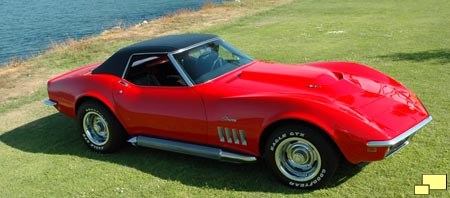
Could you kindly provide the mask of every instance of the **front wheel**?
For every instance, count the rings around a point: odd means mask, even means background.
[[[114,115],[107,107],[100,103],[95,101],[89,101],[82,104],[79,108],[77,114],[77,118],[79,129],[83,138],[85,142],[92,150],[103,153],[108,153],[113,152],[120,148],[123,144],[125,142],[126,134],[123,128]]]
[[[334,174],[339,164],[339,155],[335,148],[322,133],[321,131],[313,127],[305,125],[290,125],[277,128],[270,136],[265,146],[264,157],[267,164],[276,176],[284,183],[292,187],[299,188],[307,188],[316,189],[322,187]]]

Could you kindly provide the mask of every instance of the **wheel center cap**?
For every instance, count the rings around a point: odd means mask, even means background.
[[[95,124],[93,128],[96,132],[100,132],[102,127],[101,128],[100,124],[96,123],[98,124]]]
[[[294,161],[299,164],[302,164],[306,162],[306,158],[305,155],[304,155],[301,153],[294,153],[293,158]]]

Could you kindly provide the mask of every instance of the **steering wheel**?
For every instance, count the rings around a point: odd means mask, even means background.
[[[217,69],[223,66],[223,59],[221,57],[217,57],[217,58],[213,63],[210,71],[216,70]]]

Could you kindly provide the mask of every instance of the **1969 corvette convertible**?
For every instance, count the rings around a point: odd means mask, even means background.
[[[182,34],[161,37],[141,42],[121,49],[104,62],[85,66],[54,78],[48,81],[48,98],[44,104],[55,106],[58,111],[77,120],[82,138],[91,149],[103,153],[114,152],[127,142],[134,145],[170,151],[232,162],[250,162],[261,158],[279,179],[286,184],[298,188],[320,188],[333,176],[340,162],[346,161],[354,164],[385,159],[407,145],[414,133],[433,119],[415,94],[393,79],[369,67],[354,63],[342,62],[328,62],[291,65],[254,60],[236,49],[215,35],[207,34]]]

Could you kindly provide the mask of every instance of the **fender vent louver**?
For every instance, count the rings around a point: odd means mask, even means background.
[[[232,144],[240,144],[246,146],[247,144],[246,135],[244,130],[232,129],[226,127],[224,128],[220,126],[217,127],[217,128],[219,140],[221,142],[226,142]]]

